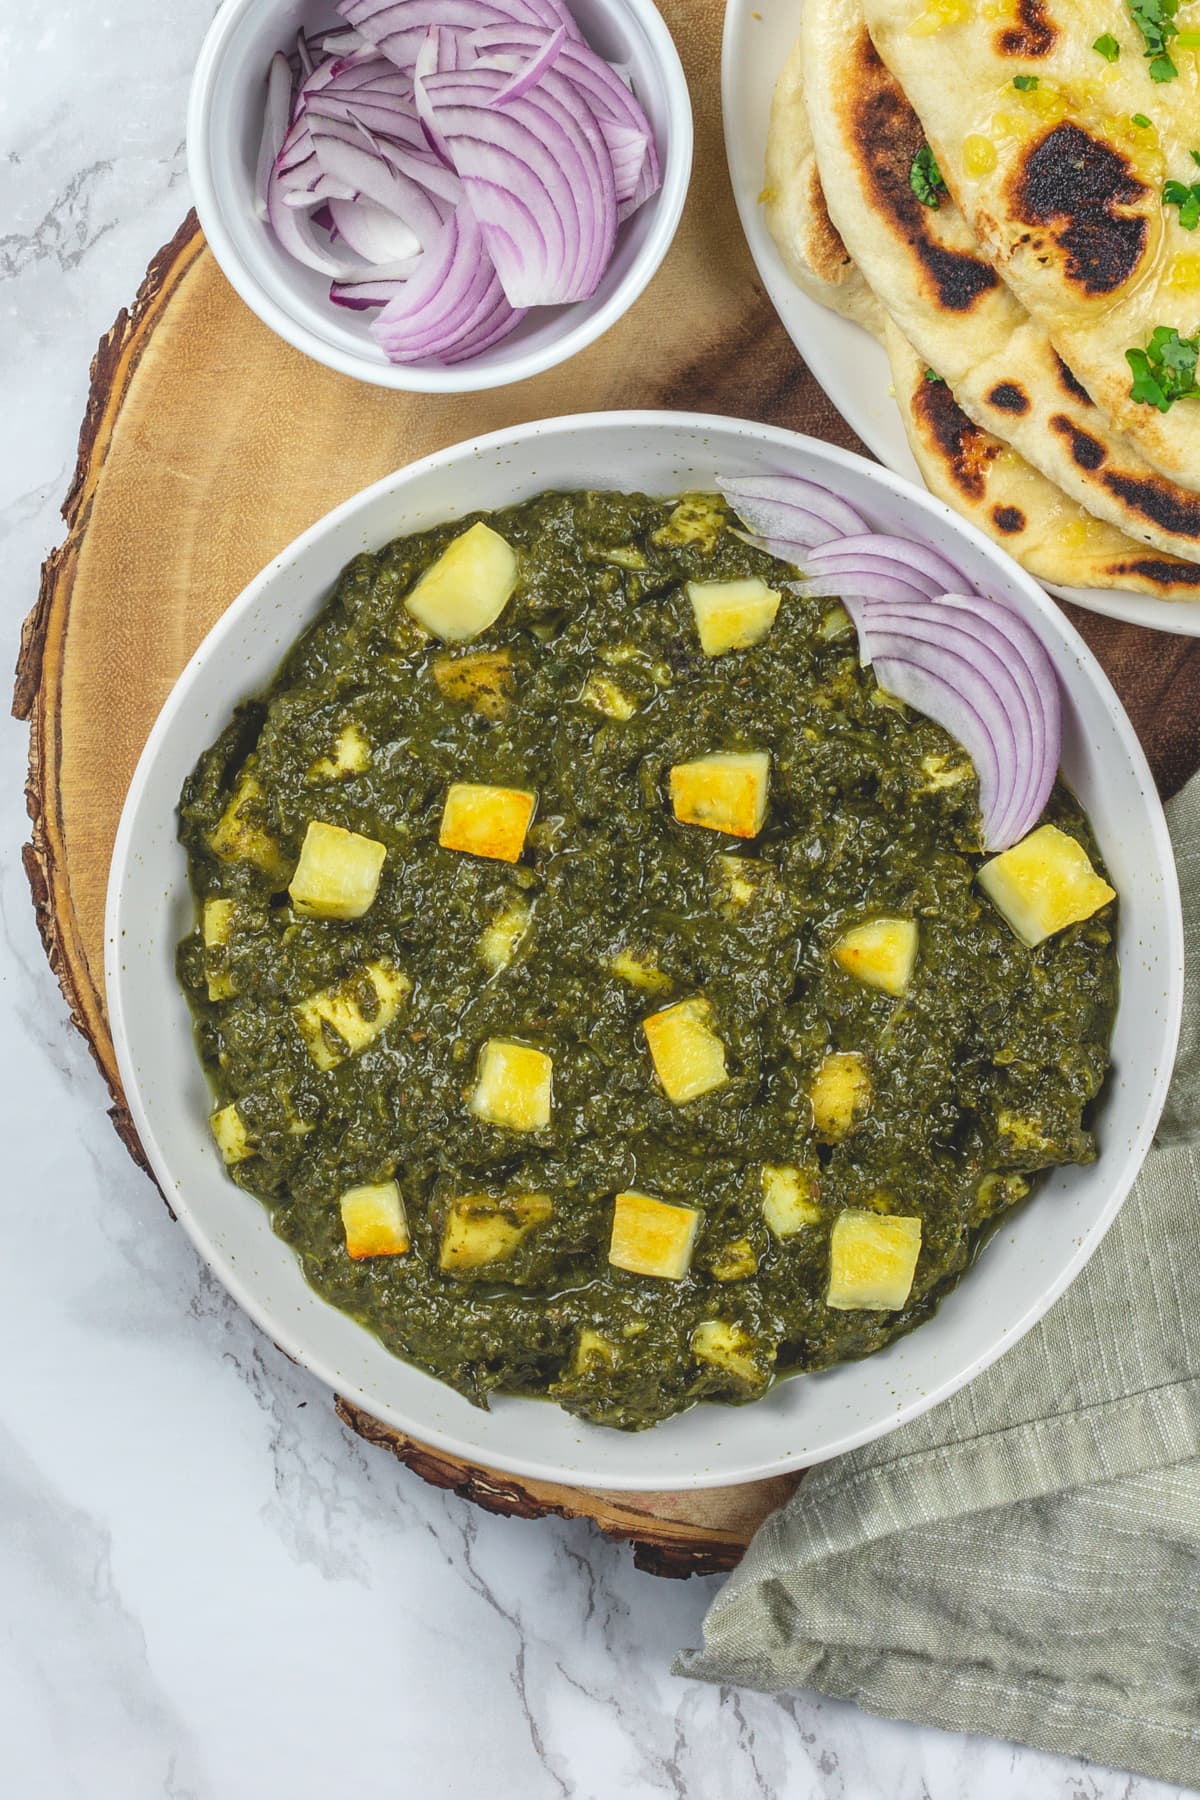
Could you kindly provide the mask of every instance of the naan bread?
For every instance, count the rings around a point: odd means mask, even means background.
[[[1114,428],[1128,437],[1152,466],[1187,488],[1200,488],[1200,397],[1178,399],[1166,413],[1132,398],[1127,349],[1144,348],[1159,325],[1191,338],[1200,327],[1200,243],[1180,225],[1179,208],[1163,205],[1164,180],[1195,180],[1191,149],[1200,147],[1200,62],[1195,51],[1172,47],[1177,80],[1152,81],[1142,36],[1124,0],[863,0],[866,20],[877,48],[917,111],[947,184],[989,261],[1035,319]],[[1102,33],[1117,39],[1121,56],[1110,64],[1092,47]],[[1037,78],[1037,86],[1023,92],[1012,85],[1016,76]],[[825,15],[824,0],[814,0],[811,10]]]
[[[1200,599],[1200,565],[1151,553],[1112,526],[1095,518],[1067,497],[1002,440],[977,426],[958,405],[948,383],[931,380],[925,362],[890,319],[885,334],[895,393],[912,450],[928,489],[1006,548],[1034,577],[1057,586],[1134,591],[1174,600]]]
[[[807,104],[818,165],[830,216],[859,268],[917,352],[949,382],[960,405],[977,425],[1009,442],[1047,478],[1099,518],[1163,552],[1200,558],[1200,495],[1157,472],[1111,427],[1057,351],[1044,327],[1033,320],[987,262],[961,213],[947,194],[936,210],[921,203],[909,183],[913,160],[925,141],[925,129],[870,40],[859,0],[806,0],[799,50],[808,70]]]
[[[852,260],[830,218],[813,149],[804,96],[802,45],[797,41],[780,74],[773,94],[765,162],[764,219],[789,273],[800,288],[822,304],[864,326],[877,338],[883,338],[884,311]]]

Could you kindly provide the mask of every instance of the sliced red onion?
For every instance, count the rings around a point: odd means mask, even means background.
[[[331,218],[340,238],[367,263],[378,266],[408,264],[407,273],[414,269],[423,248],[423,239],[412,227],[394,213],[359,197],[351,200],[331,199],[329,203]],[[428,236],[434,235],[432,224]]]
[[[406,281],[369,329],[391,359],[398,361],[416,361],[434,357],[449,362],[462,355],[476,353],[484,336],[490,343],[518,324],[523,314],[508,304],[495,270],[487,255],[480,227],[470,206],[462,205],[452,214],[438,242],[430,246],[415,274]]]
[[[809,559],[809,567],[862,555],[872,560],[893,563],[904,579],[923,585],[928,582],[931,596],[960,592],[965,586],[965,576],[950,560],[925,544],[884,534],[869,532],[856,537],[848,536],[815,548]]]
[[[765,547],[785,561],[796,563],[801,559],[791,553],[797,546],[808,551],[834,538],[867,534],[871,530],[865,519],[852,506],[820,485],[799,477],[764,476],[758,477],[717,479],[719,491],[745,524],[764,541]],[[786,547],[775,551],[775,541]]]
[[[508,299],[514,307],[557,304],[591,297],[611,257],[617,225],[612,161],[591,110],[578,91],[554,68],[544,71],[536,88],[500,108],[491,104],[508,83],[505,72],[477,64],[467,69],[430,75],[417,82],[417,108],[441,135],[483,230],[484,239]]]
[[[303,77],[306,78],[312,74],[314,65],[311,50],[305,34],[302,29],[297,36],[295,54]]]
[[[397,279],[383,279],[374,276],[362,281],[332,282],[330,288],[330,299],[335,304],[350,310],[365,311],[387,306],[401,290],[403,283]]]
[[[494,96],[490,102],[491,106],[503,106],[521,97],[538,84],[557,59],[566,40],[567,34],[565,25],[561,25],[529,59],[523,68],[516,70],[508,82]]]
[[[826,597],[865,599],[875,603],[893,602],[904,605],[916,605],[937,591],[917,577],[906,579],[881,559],[873,569],[866,558],[859,556],[844,571],[835,566],[808,570],[801,582],[787,584],[802,591],[809,590]]]
[[[254,182],[255,204],[260,216],[267,216],[267,189],[273,167],[287,135],[292,105],[293,79],[289,59],[281,52],[277,52],[269,65],[264,123]]]
[[[326,56],[344,56],[365,46],[366,41],[361,34],[351,27],[326,33],[318,39],[318,49]]]
[[[401,66],[411,66],[430,25],[468,31],[498,24],[520,23],[535,26],[544,34],[566,24],[571,35],[578,36],[578,27],[556,0],[339,0],[338,10],[351,25]]]
[[[907,605],[843,597],[858,629],[863,660],[871,663],[881,686],[939,723],[970,753],[979,776],[984,847],[990,851],[1004,850],[1031,830],[1042,815],[1056,777],[1061,747],[1061,698],[1053,666],[1035,631],[1017,612],[994,599],[970,595],[948,595]]]

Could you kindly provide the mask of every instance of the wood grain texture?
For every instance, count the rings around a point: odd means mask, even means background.
[[[123,1102],[106,1019],[102,977],[104,896],[113,838],[133,768],[154,719],[194,647],[253,575],[301,531],[345,497],[412,459],[478,433],[534,418],[612,407],[667,407],[759,418],[862,449],[789,345],[754,274],[735,214],[721,146],[718,77],[722,8],[712,0],[665,3],[689,75],[696,117],[696,171],[679,235],[658,277],[618,327],[567,365],[516,387],[458,398],[410,396],[360,385],[311,363],[265,329],[228,288],[191,215],[154,260],[138,295],[98,346],[72,487],[62,507],[68,534],[44,566],[39,595],[23,631],[13,710],[30,724],[29,808],[33,832],[24,858],[46,953],[112,1094],[114,1122],[134,1157],[146,1167]],[[758,1522],[793,1492],[798,1478],[698,1494],[612,1495],[524,1482],[452,1461],[338,1401],[340,1416],[366,1439],[384,1445],[424,1478],[507,1515],[585,1517],[635,1545],[639,1566],[670,1575],[731,1568]],[[1129,705],[1163,789],[1172,792],[1200,762],[1200,645],[1071,612]]]

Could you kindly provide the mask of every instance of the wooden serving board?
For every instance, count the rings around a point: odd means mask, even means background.
[[[112,844],[129,779],[154,719],[195,646],[253,575],[295,536],[334,505],[398,466],[466,437],[528,419],[612,407],[666,407],[756,417],[862,449],[791,348],[755,276],[741,234],[725,170],[718,99],[722,7],[713,0],[662,0],[689,73],[696,120],[696,169],[681,229],[664,266],[639,303],[606,337],[565,366],[518,386],[458,399],[401,394],[358,384],[309,362],[263,327],[224,282],[192,214],[153,261],[138,296],[98,346],[73,482],[63,506],[68,535],[44,566],[39,596],[23,630],[13,712],[31,725],[28,800],[33,829],[24,859],[47,955],[111,1093],[113,1121],[135,1159],[146,1166],[122,1097],[104,1005],[102,912]],[[491,1510],[523,1516],[584,1516],[635,1545],[639,1567],[675,1575],[731,1569],[758,1523],[791,1494],[799,1477],[693,1494],[609,1494],[522,1481],[462,1463],[402,1436],[339,1399],[339,1415],[367,1440],[384,1445],[426,1480],[455,1490]],[[1174,791],[1200,762],[1200,640],[1151,635],[1113,621],[1071,613],[1124,696],[1164,792]]]

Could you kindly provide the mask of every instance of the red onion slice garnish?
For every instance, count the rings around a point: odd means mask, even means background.
[[[523,314],[509,306],[484,246],[480,227],[471,209],[464,204],[450,217],[439,241],[429,248],[417,272],[404,283],[369,329],[391,358],[408,362],[435,356],[445,361],[476,352],[485,336],[489,343],[517,325]]]
[[[267,190],[272,170],[281,150],[288,131],[292,104],[293,82],[290,60],[281,52],[277,52],[269,65],[264,123],[254,182],[255,203],[261,217],[267,215]]]
[[[408,265],[402,272],[411,273],[415,268],[425,241],[409,224],[391,212],[359,197],[351,200],[331,199],[329,203],[331,218],[340,238],[368,264],[376,265],[381,273],[385,265]],[[434,236],[432,221],[427,237]]]
[[[530,58],[524,67],[515,71],[508,82],[497,92],[489,103],[493,106],[502,106],[521,97],[537,84],[556,61],[566,40],[567,34],[565,26],[561,26]]]
[[[612,162],[590,108],[554,67],[544,72],[536,88],[498,108],[491,103],[509,80],[503,71],[479,66],[432,75],[417,82],[417,108],[441,136],[483,231],[484,239],[510,303],[518,307],[557,304],[591,297],[612,255],[617,223]]]
[[[868,522],[853,507],[818,484],[799,477],[765,476],[744,478],[718,478],[718,490],[746,525],[771,548],[774,539],[791,549],[798,545],[809,550],[834,538],[870,533]],[[787,554],[780,559],[795,563],[796,557]]]
[[[811,566],[860,554],[873,559],[893,562],[905,579],[929,586],[930,595],[950,594],[962,590],[966,586],[964,574],[949,559],[922,543],[885,534],[869,532],[856,537],[848,536],[815,548],[809,560]]]
[[[825,597],[862,599],[877,603],[892,602],[903,605],[915,605],[930,598],[933,591],[918,575],[908,580],[890,564],[880,558],[873,568],[869,560],[859,555],[843,570],[834,565],[808,569],[802,582],[793,585]]]
[[[411,66],[430,25],[468,31],[488,26],[516,23],[534,26],[544,35],[566,23],[571,36],[579,36],[578,27],[565,9],[551,0],[339,0],[338,9],[353,27],[401,65]]]
[[[1061,697],[1052,663],[1035,630],[1015,611],[992,597],[948,595],[906,606],[845,597],[845,605],[858,627],[863,660],[871,662],[881,686],[933,718],[968,750],[979,774],[984,847],[991,851],[1005,849],[1032,829],[1043,812],[1056,777],[1061,747]],[[988,754],[979,747],[982,733],[996,754],[996,779],[984,782]],[[1008,721],[1008,736],[996,723],[997,705]]]

